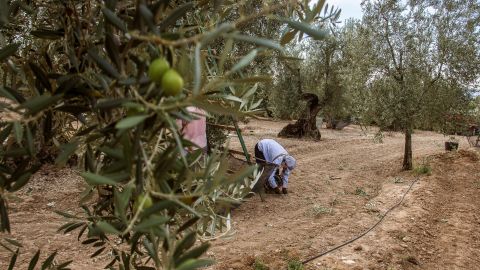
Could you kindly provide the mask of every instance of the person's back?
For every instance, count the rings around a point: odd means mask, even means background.
[[[279,165],[282,161],[284,155],[288,155],[287,151],[279,143],[272,139],[264,139],[258,142],[258,147],[260,151],[264,154],[265,160],[265,161]]]
[[[288,193],[287,188],[288,184],[289,176],[296,165],[296,161],[293,157],[289,155],[285,148],[273,139],[263,139],[258,142],[255,146],[255,154],[256,162],[261,166],[265,168],[265,166],[275,166],[277,170],[269,171],[268,184],[266,187],[274,190],[278,195],[282,192],[286,194]],[[282,181],[276,181],[276,172],[279,171],[279,176]],[[282,186],[282,191],[280,189],[280,186]]]

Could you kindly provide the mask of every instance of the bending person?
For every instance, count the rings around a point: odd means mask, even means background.
[[[292,171],[296,165],[296,160],[291,156],[288,153],[278,142],[272,139],[263,139],[258,142],[255,146],[255,154],[256,162],[262,166],[268,164],[275,165],[277,168],[273,171],[269,177],[266,185],[266,189],[272,190],[278,194],[288,194],[288,179]],[[282,189],[279,187],[282,186]]]

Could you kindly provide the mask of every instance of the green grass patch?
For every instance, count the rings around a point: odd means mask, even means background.
[[[355,191],[355,195],[362,196],[368,196],[367,192],[362,188],[361,187],[357,187]]]
[[[415,167],[413,171],[414,171],[415,174],[420,175],[431,175],[431,170],[432,172],[431,166],[427,163],[425,163]]]
[[[253,266],[255,267],[252,269],[257,270],[269,270],[270,268],[264,264],[261,260],[257,258],[257,260],[256,258]]]
[[[304,270],[303,264],[300,261],[296,260],[290,260],[289,262],[288,260],[288,265],[287,269],[290,270]]]

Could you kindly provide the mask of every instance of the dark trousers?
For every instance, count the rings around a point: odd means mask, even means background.
[[[257,143],[254,150],[255,154],[256,163],[262,166],[266,163],[264,153],[259,150],[258,145]]]

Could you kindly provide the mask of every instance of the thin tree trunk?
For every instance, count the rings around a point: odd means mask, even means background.
[[[404,153],[403,166],[403,170],[410,170],[413,168],[412,155],[412,130],[411,128],[407,128],[405,132],[405,146]]]

